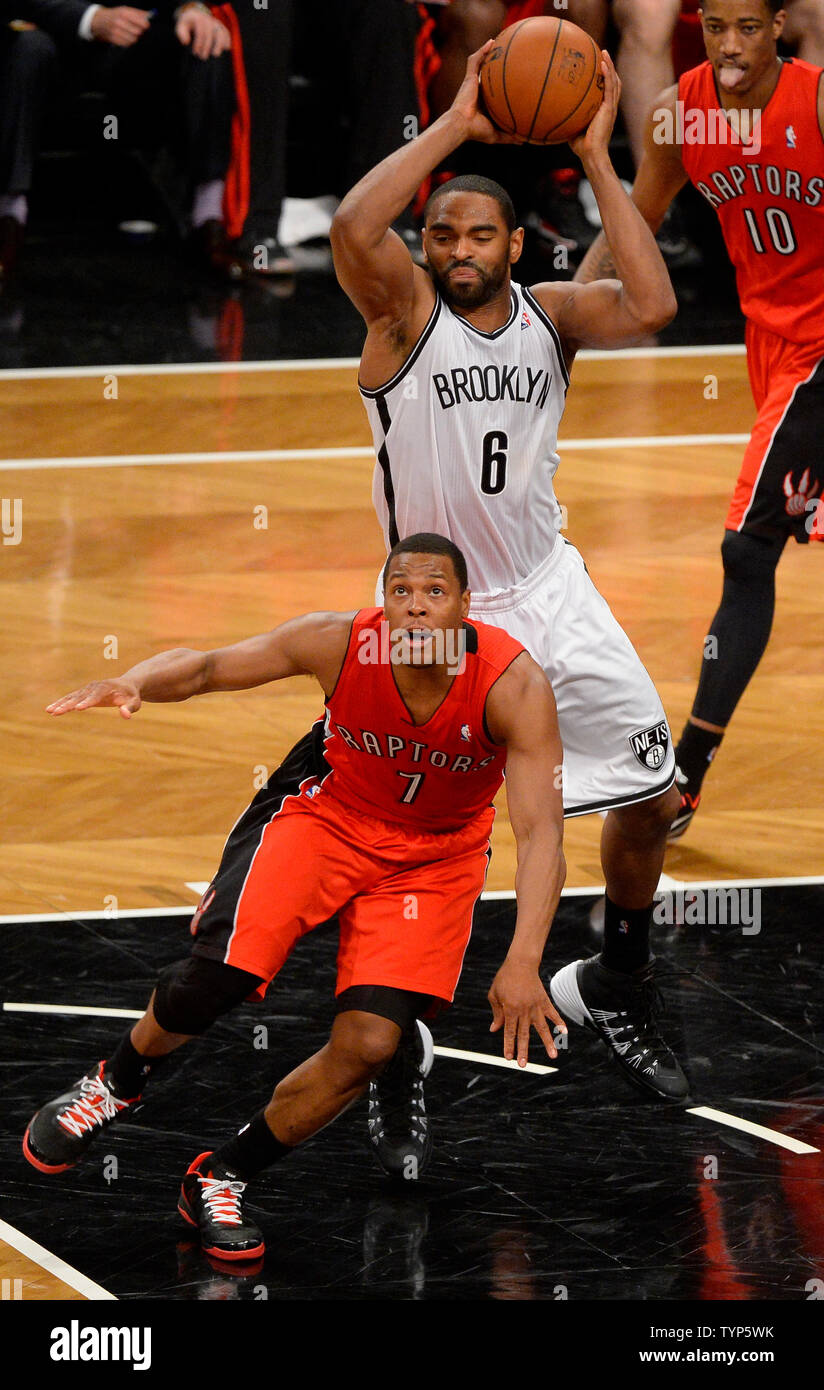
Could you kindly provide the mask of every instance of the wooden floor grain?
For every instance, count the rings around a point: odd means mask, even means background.
[[[349,609],[371,603],[384,549],[371,504],[371,460],[324,456],[323,449],[363,448],[370,440],[352,368],[236,371],[122,376],[116,401],[104,398],[104,377],[0,379],[5,459],[224,452],[221,461],[127,466],[16,468],[2,472],[2,496],[22,501],[21,542],[3,545],[0,591],[5,628],[2,707],[4,855],[0,873],[0,911],[8,914],[103,909],[112,897],[124,909],[194,902],[186,882],[210,879],[229,829],[263,777],[322,708],[317,689],[308,679],[246,693],[210,696],[182,705],[145,707],[130,725],[108,710],[51,719],[43,707],[58,695],[170,646],[216,646],[273,626],[293,614],[321,608]],[[629,634],[661,692],[676,738],[692,701],[703,639],[721,591],[720,544],[726,507],[743,449],[738,444],[563,447],[563,440],[747,432],[753,417],[743,356],[709,355],[584,360],[575,366],[562,438],[557,492],[568,513],[567,535],[583,552],[591,575]],[[792,545],[779,566],[777,615],[770,647],[744,698],[707,784],[704,804],[686,838],[667,856],[670,873],[689,879],[809,875],[822,872],[824,836],[824,757],[818,732],[824,700],[824,618],[820,601],[824,547]],[[598,816],[566,823],[570,886],[600,883]],[[513,840],[503,805],[496,826],[489,888],[512,888],[514,874]],[[243,461],[236,454],[248,450],[321,450],[309,458]]]

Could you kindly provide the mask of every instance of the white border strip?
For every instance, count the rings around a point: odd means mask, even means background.
[[[236,462],[247,462],[351,458],[355,457],[375,458],[374,449],[367,446],[312,448],[288,450],[277,449],[145,454],[124,454],[8,459],[0,461],[0,470],[35,470],[65,468],[115,467],[205,464],[220,463],[229,460]]]
[[[455,1059],[481,1063],[523,1073],[528,1072],[534,1074],[553,1074],[557,1072],[558,1068],[538,1064],[528,1063],[522,1068],[516,1060],[508,1060],[504,1057],[445,1047],[435,1046],[434,1051],[435,1055]]]
[[[192,916],[198,904],[194,902],[188,906],[175,906],[166,908],[120,909],[114,914],[109,910],[74,911],[51,913],[19,914],[8,914],[0,916],[0,925],[9,925],[41,922],[55,923],[81,920],[100,921],[107,920],[115,922],[120,918],[147,918],[182,915]]]
[[[230,375],[240,373],[353,369],[359,367],[359,358],[333,358],[177,363],[124,364],[118,365],[108,364],[100,365],[0,370],[0,382],[7,380],[65,379],[100,378],[106,375],[131,376],[216,375]]]
[[[45,379],[98,378],[111,373],[123,376],[201,374],[232,374],[237,373],[353,369],[358,367],[360,359],[355,357],[291,359],[226,362],[161,363],[38,368],[0,370],[0,381]],[[581,350],[575,360],[591,360],[695,357],[710,356],[745,356],[745,345],[736,343],[683,346],[656,346],[606,350]]]
[[[77,1015],[115,1017],[139,1019],[144,1016],[145,1010],[133,1010],[105,1007],[82,1006],[76,1005],[23,1003],[17,1002],[4,1002],[2,1008],[4,1012]]]
[[[4,1221],[0,1219],[0,1239],[23,1255],[90,1300],[97,1301],[118,1301],[115,1295],[108,1291]]]
[[[819,1149],[771,1129],[711,1107],[700,1106],[688,1108],[687,1113],[748,1133],[798,1154],[819,1153]]]
[[[0,925],[10,925],[41,922],[46,923],[82,920],[96,921],[107,920],[116,921],[120,918],[144,918],[193,915],[197,905],[194,901],[191,905],[136,909],[119,908],[116,914],[108,910],[79,910],[54,913],[13,914],[0,915]],[[777,877],[773,878],[724,880],[682,881],[663,874],[658,891],[688,891],[692,889],[814,886],[824,884],[824,876]],[[600,896],[605,892],[605,884],[594,884],[590,886],[579,886],[562,889],[562,898]],[[515,901],[515,890],[486,890],[481,895],[481,901]],[[185,885],[200,895],[210,885],[193,882]]]
[[[323,459],[374,458],[374,449],[369,446],[345,446],[322,448],[251,450],[232,450],[173,453],[38,457],[7,459],[0,461],[0,471],[28,471],[65,468],[73,468],[200,465],[227,462],[256,462]],[[709,434],[598,437],[559,440],[559,453],[574,451],[718,446],[746,444],[751,436],[743,433],[715,433]]]

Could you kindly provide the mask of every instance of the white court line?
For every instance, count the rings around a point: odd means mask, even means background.
[[[154,466],[172,466],[219,463],[228,460],[236,462],[255,462],[344,458],[374,458],[374,450],[367,446],[343,446],[324,448],[253,450],[232,450],[174,453],[140,454],[119,454],[6,459],[0,462],[0,471],[28,471],[67,468]],[[583,450],[607,450],[670,447],[696,447],[747,444],[751,436],[742,433],[711,434],[597,437],[559,440],[559,453]]]
[[[527,1072],[535,1074],[552,1074],[558,1072],[557,1068],[538,1064],[528,1063],[522,1068],[516,1060],[508,1060],[504,1057],[445,1047],[435,1046],[434,1053],[439,1056],[477,1062],[510,1070],[515,1070],[521,1073]]]
[[[688,1107],[687,1113],[748,1133],[798,1154],[818,1153],[817,1148],[772,1129],[710,1107]],[[3,1010],[9,1012],[27,1012],[43,1014],[66,1014],[132,1018],[143,1017],[142,1011],[84,1006],[3,1002]],[[521,1068],[516,1061],[499,1056],[440,1046],[434,1046],[435,1055],[506,1069],[544,1075],[557,1074],[559,1068],[530,1063]]]
[[[130,1018],[139,1019],[143,1017],[145,1010],[133,1010],[105,1007],[82,1006],[63,1004],[40,1004],[13,1002],[3,1002],[3,1012],[20,1012],[44,1014],[58,1014],[113,1017]]]
[[[138,909],[120,908],[115,915],[109,910],[78,910],[53,913],[11,914],[0,915],[0,926],[31,923],[56,923],[80,920],[94,921],[175,916],[191,916],[198,904],[193,903],[189,905]],[[824,884],[824,876],[781,877],[754,879],[683,881],[662,874],[658,890],[674,891],[715,888],[793,887]],[[563,888],[561,898],[599,896],[605,892],[605,884]],[[515,901],[515,890],[486,890],[481,895],[482,901]],[[208,888],[209,881],[191,881],[184,885],[200,897]]]
[[[687,1113],[751,1134],[798,1154],[819,1153],[819,1149],[771,1129],[711,1107],[701,1106],[688,1108]]]
[[[125,376],[199,374],[223,374],[304,370],[334,370],[359,367],[359,359],[354,357],[286,359],[233,362],[200,362],[188,363],[101,365],[0,370],[0,380],[95,378],[110,374]],[[641,347],[610,350],[581,350],[575,360],[590,360],[694,357],[707,356],[744,356],[746,351],[745,344],[700,345],[677,347]]]
[[[657,891],[677,891],[697,889],[725,888],[786,887],[816,885],[824,885],[824,876],[820,875],[724,880],[680,880],[666,874],[661,874]],[[605,892],[605,884],[597,884],[590,886],[566,888],[562,890],[562,897],[599,895]],[[489,890],[482,894],[482,900],[514,900],[516,895],[514,890]],[[9,918],[11,921],[24,919]]]
[[[0,1219],[0,1239],[66,1284],[89,1299],[96,1301],[118,1301],[115,1295],[108,1291],[4,1221]]]
[[[140,454],[121,454],[12,459],[0,461],[0,470],[39,470],[61,468],[117,467],[204,464],[220,463],[229,460],[236,462],[254,462],[321,459],[326,458],[374,458],[374,449],[366,446],[321,448],[252,450],[231,450],[176,453]]]
[[[18,914],[7,914],[0,916],[0,925],[22,924],[39,922],[52,923],[81,920],[99,921],[106,920],[117,921],[120,917],[133,918],[146,918],[181,915],[192,916],[197,904],[164,908],[122,909],[115,913],[109,910],[73,911],[53,913]]]

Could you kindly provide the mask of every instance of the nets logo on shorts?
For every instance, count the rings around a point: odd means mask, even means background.
[[[665,760],[669,743],[669,730],[666,720],[648,729],[629,736],[629,744],[637,760],[643,767],[654,770],[661,767]]]

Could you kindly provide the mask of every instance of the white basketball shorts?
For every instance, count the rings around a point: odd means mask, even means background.
[[[546,562],[525,580],[509,589],[472,596],[470,617],[501,627],[522,643],[546,673],[554,692],[564,753],[563,794],[565,816],[577,816],[643,801],[665,792],[674,781],[675,762],[670,732],[663,706],[650,677],[629,640],[587,574],[582,557],[572,544],[560,536]]]

